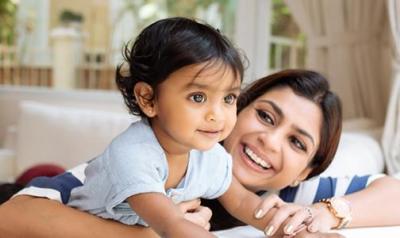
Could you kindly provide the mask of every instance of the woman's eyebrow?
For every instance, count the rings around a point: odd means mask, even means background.
[[[284,115],[284,114],[278,105],[272,101],[263,99],[261,99],[260,102],[266,103],[270,105],[273,109],[275,112],[276,113],[281,117],[285,116]]]
[[[296,127],[295,128],[296,132],[297,131],[301,134],[309,138],[314,146],[315,146],[315,143],[313,137],[306,131],[300,128]]]
[[[270,105],[275,112],[276,113],[281,117],[284,117],[284,114],[280,107],[275,103],[274,102],[269,100],[261,99],[260,102],[266,103]],[[298,127],[295,127],[295,130],[299,132],[301,134],[305,136],[310,139],[313,145],[315,145],[315,143],[313,137],[306,131]]]

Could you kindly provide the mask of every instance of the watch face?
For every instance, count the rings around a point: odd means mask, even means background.
[[[347,201],[343,199],[342,199],[335,198],[331,199],[331,205],[337,213],[337,216],[342,218],[349,217],[351,212],[350,209],[350,205]]]

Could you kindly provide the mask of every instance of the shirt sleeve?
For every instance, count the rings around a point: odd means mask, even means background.
[[[111,146],[106,152],[108,157],[105,168],[110,179],[113,187],[106,206],[107,211],[111,211],[113,207],[121,203],[131,196],[143,193],[148,193],[153,192],[165,194],[164,183],[167,177],[166,161],[164,153],[156,148],[156,147],[149,144],[133,144],[135,145],[123,146]]]
[[[209,187],[206,193],[202,198],[209,199],[214,199],[219,197],[225,193],[229,187],[232,181],[232,159],[230,155],[224,150],[222,146],[212,153],[210,161],[210,168],[214,169],[208,173],[208,177]]]
[[[299,186],[292,188],[293,187],[288,187],[280,191],[279,195],[284,201],[288,202],[292,202],[305,205],[315,203],[319,201],[324,198],[328,198],[346,195],[359,191],[367,187],[371,183],[376,180],[386,175],[382,174],[378,174],[374,175],[355,176],[335,177],[318,177],[302,182]]]
[[[37,197],[41,197],[46,198],[67,204],[71,195],[71,191],[75,188],[83,185],[84,177],[84,171],[88,164],[85,163],[56,176],[52,177],[41,176],[33,179],[29,182],[25,188],[21,190],[13,196],[26,195]]]

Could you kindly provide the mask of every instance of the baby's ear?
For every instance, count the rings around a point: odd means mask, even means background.
[[[154,91],[152,87],[148,84],[144,82],[138,82],[134,87],[134,93],[137,103],[145,115],[150,118],[155,116],[156,115],[156,111],[154,107]]]

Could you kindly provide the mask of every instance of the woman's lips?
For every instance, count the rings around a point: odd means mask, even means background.
[[[245,164],[250,168],[255,171],[261,173],[269,173],[273,171],[273,168],[271,167],[267,169],[258,164],[250,158],[249,157],[245,152],[246,145],[245,144],[241,144],[239,147],[239,151],[240,157]]]

